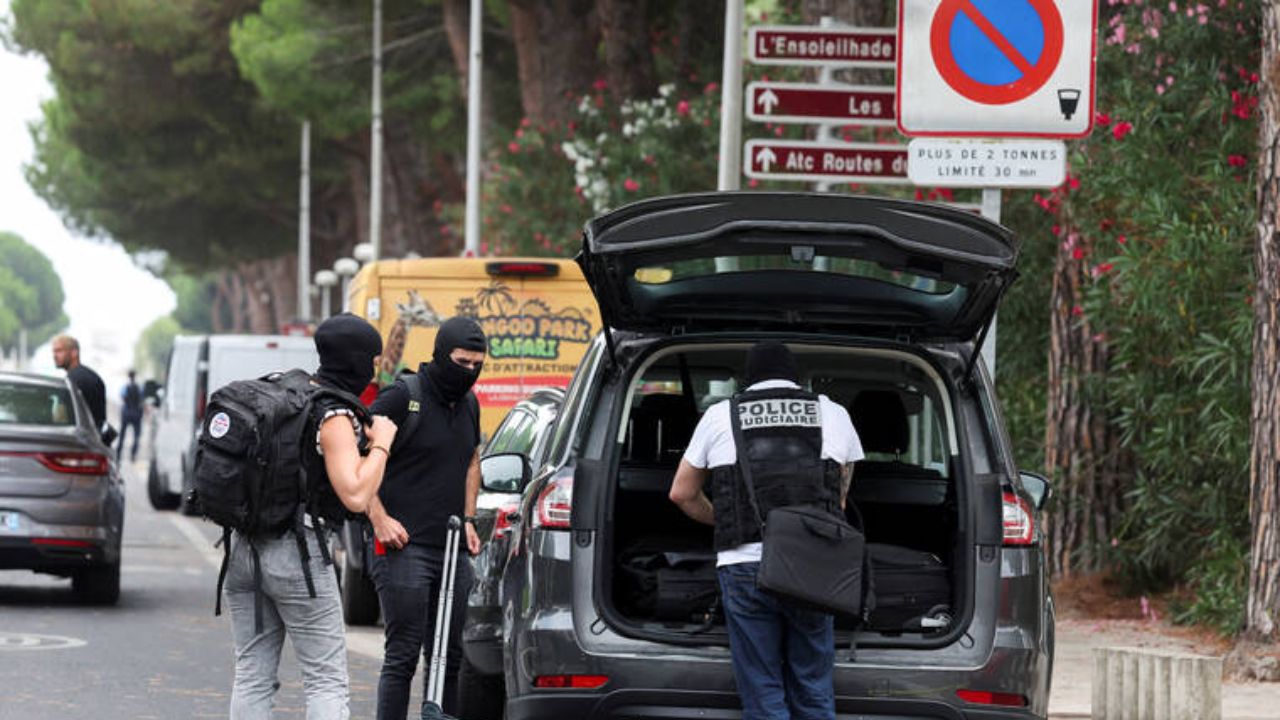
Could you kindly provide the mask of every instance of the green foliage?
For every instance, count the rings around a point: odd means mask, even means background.
[[[179,327],[188,332],[204,334],[213,332],[212,314],[215,298],[214,278],[209,274],[196,276],[179,273],[168,273],[166,279],[175,293],[176,307],[172,313],[172,317]]]
[[[138,371],[139,377],[158,378],[162,377],[166,371],[168,355],[173,345],[174,338],[183,331],[178,322],[170,315],[158,318],[144,329],[136,342],[134,350],[134,366]]]
[[[27,329],[27,348],[31,351],[43,344],[66,326],[69,321],[63,310],[64,293],[61,281],[47,257],[15,234],[0,231],[0,348],[9,349],[18,346],[20,329]]]
[[[1072,312],[1087,319],[1111,352],[1111,366],[1100,387],[1135,464],[1122,526],[1109,551],[1112,564],[1136,592],[1187,584],[1196,597],[1177,611],[1176,619],[1235,631],[1241,619],[1248,534],[1249,357],[1252,326],[1251,252],[1255,228],[1256,76],[1259,14],[1257,0],[1225,5],[1104,5],[1097,120],[1094,134],[1073,149],[1069,184],[1047,197],[1034,197],[1042,218],[1027,240],[1042,242],[1049,224],[1060,249],[1088,269],[1084,303]],[[1044,397],[1037,383],[1032,349],[1010,349],[1009,340],[1043,349],[1048,325],[1024,311],[1047,300],[1047,281],[1018,286],[1001,319],[1002,383],[1021,462],[1032,462],[1044,430],[1031,421]],[[1011,222],[1035,228],[1023,207]]]
[[[228,48],[227,29],[233,19],[257,4],[251,0],[194,0],[178,3],[161,0],[121,0],[109,3],[88,3],[69,0],[14,0],[7,44],[45,57],[58,96],[44,105],[43,118],[32,127],[36,158],[26,170],[29,183],[72,227],[91,236],[111,236],[130,250],[160,249],[186,268],[275,255],[291,247],[292,234],[281,231],[274,218],[289,217],[295,203],[296,125],[259,107],[252,86],[241,80]]]
[[[485,228],[491,251],[501,254],[563,255],[575,248],[585,219],[609,209],[649,196],[709,190],[716,188],[719,94],[714,83],[697,92],[681,94],[674,85],[663,85],[657,97],[645,100],[629,100],[616,107],[606,102],[603,85],[598,84],[594,94],[581,97],[574,122],[567,128],[521,126],[510,142],[492,155],[485,199],[489,211]]]

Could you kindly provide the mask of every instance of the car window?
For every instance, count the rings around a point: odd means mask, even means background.
[[[576,434],[585,402],[602,355],[603,339],[598,335],[587,351],[566,392],[565,399],[553,430],[551,449],[547,457],[548,464],[559,466],[567,461],[572,439]]]
[[[15,424],[49,426],[69,426],[75,424],[75,415],[70,392],[66,388],[16,383],[0,383],[0,424]]]
[[[519,426],[523,423],[527,424],[531,419],[528,412],[522,407],[517,404],[508,414],[496,430],[484,451],[484,456],[508,452],[522,452],[519,448],[512,449],[512,440],[518,431]]]

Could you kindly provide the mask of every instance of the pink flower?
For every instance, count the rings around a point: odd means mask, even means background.
[[[1095,114],[1095,123],[1101,127],[1107,127],[1111,122],[1111,118],[1109,114],[1099,112]]]
[[[1084,315],[1083,307],[1076,305],[1071,308],[1071,315],[1076,317]]]
[[[683,116],[687,116],[690,111],[690,106],[688,100],[680,100],[676,106],[676,111],[678,115]]]
[[[1248,161],[1245,156],[1237,154],[1228,155],[1228,162],[1231,167],[1245,167]]]
[[[607,89],[608,85],[607,81],[603,78],[599,78],[593,82],[592,86],[593,90],[598,91],[602,91]]]
[[[1105,262],[1094,266],[1091,270],[1092,276],[1096,278],[1109,272],[1114,268],[1113,263]]]
[[[508,151],[514,154],[520,152],[520,146],[518,142],[513,141],[508,144]]]
[[[1127,242],[1127,235],[1121,235],[1117,237],[1117,243],[1124,246]]]
[[[1133,124],[1128,121],[1121,121],[1114,126],[1112,130],[1113,137],[1117,140],[1122,140],[1133,131]]]
[[[1067,180],[1067,185],[1069,189],[1073,191],[1079,189],[1080,185],[1079,179],[1075,176],[1068,175]]]
[[[754,188],[758,186],[758,180],[755,178],[750,178],[748,182],[748,187]]]
[[[1072,248],[1072,258],[1077,261],[1083,259],[1085,254],[1083,249],[1077,245],[1076,247]]]
[[[715,82],[709,82],[704,88],[704,93],[711,94],[718,91],[719,85]]]
[[[639,183],[632,178],[628,177],[624,182],[624,189],[629,192],[633,192],[638,191],[640,187]]]

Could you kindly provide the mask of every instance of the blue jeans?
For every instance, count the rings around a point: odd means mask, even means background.
[[[833,677],[835,660],[833,620],[831,615],[795,608],[757,589],[755,583],[759,563],[742,563],[719,567],[718,574],[729,635],[732,664],[743,707],[742,720],[835,720]]]
[[[379,596],[385,629],[384,658],[378,686],[377,715],[378,720],[404,720],[408,710],[410,685],[417,668],[418,655],[422,655],[427,672],[423,674],[425,704],[434,637],[438,598],[443,578],[444,549],[410,544],[399,550],[387,549],[385,555],[368,554],[372,577]],[[461,661],[461,638],[466,619],[466,608],[472,573],[470,561],[464,546],[459,552],[448,637],[442,705],[445,713],[456,714],[457,679]]]
[[[334,568],[324,562],[314,533],[305,532],[316,598],[310,597],[295,536],[289,532],[280,537],[259,537],[254,540],[259,556],[263,613],[261,632],[255,628],[255,583],[251,548],[243,535],[233,533],[228,570],[224,590],[230,612],[235,652],[235,676],[229,716],[234,720],[270,720],[275,693],[279,686],[277,672],[284,638],[287,633],[301,668],[308,720],[346,720],[349,716],[348,672],[345,627]]]

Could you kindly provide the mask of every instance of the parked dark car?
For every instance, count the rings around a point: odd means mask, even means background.
[[[120,590],[121,544],[125,501],[122,481],[112,452],[94,423],[85,401],[66,379],[14,373],[0,373],[0,569],[24,569],[71,578],[74,593],[87,603],[116,604]]]
[[[567,718],[736,718],[741,714],[713,583],[709,595],[693,592],[699,579],[678,575],[681,561],[712,552],[712,528],[689,521],[668,498],[671,480],[701,412],[739,390],[747,349],[762,338],[784,342],[795,352],[805,386],[849,408],[868,456],[855,467],[849,512],[860,511],[868,541],[926,556],[943,569],[945,602],[906,621],[874,612],[866,622],[837,619],[836,707],[839,717],[1045,718],[1047,711],[1054,639],[1054,609],[1045,574],[1038,510],[1049,492],[1044,478],[1017,471],[992,384],[978,354],[999,300],[1015,276],[1018,241],[1007,229],[967,212],[937,205],[850,195],[787,193],[717,193],[652,199],[627,206],[588,222],[578,260],[597,298],[605,328],[578,368],[552,432],[548,461],[536,469],[507,454],[490,457],[486,482],[496,485],[524,484],[519,512],[511,519],[509,558],[502,576],[503,660],[508,720]]]
[[[504,486],[492,483],[480,493],[477,503],[477,530],[484,543],[480,552],[473,560],[473,578],[463,635],[463,659],[459,684],[461,715],[469,720],[501,720],[504,694],[502,672],[502,617],[499,593],[501,579],[509,551],[509,530],[519,506],[521,485],[517,482]],[[550,430],[564,400],[564,390],[550,387],[536,390],[510,410],[482,451],[482,473],[487,466],[491,475],[496,471],[489,457],[496,457],[499,465],[517,458],[522,461],[514,466],[542,467],[549,444]]]

